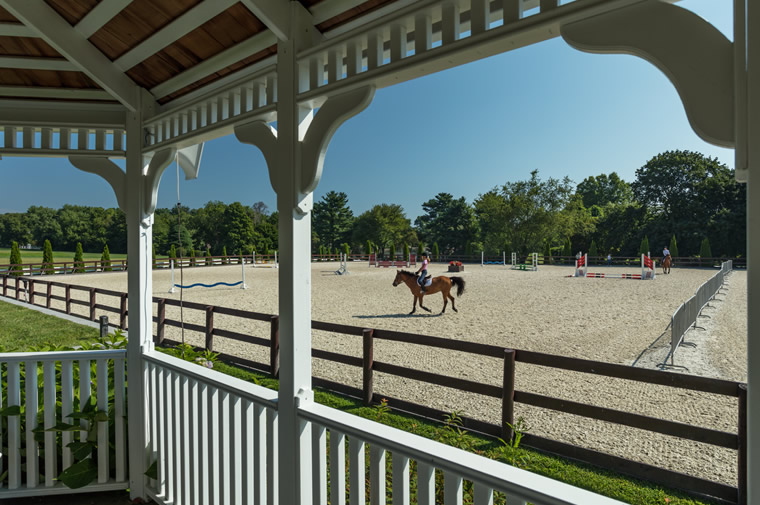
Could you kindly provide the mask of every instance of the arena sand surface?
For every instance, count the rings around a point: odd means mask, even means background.
[[[456,300],[457,314],[450,308],[441,316],[442,298],[438,293],[424,298],[432,313],[420,311],[409,317],[413,299],[407,286],[392,287],[396,269],[376,268],[357,262],[349,264],[349,275],[334,275],[338,263],[312,264],[312,317],[316,320],[369,328],[387,329],[627,365],[656,367],[664,361],[670,337],[668,326],[672,312],[717,270],[674,268],[672,275],[658,275],[654,281],[571,278],[572,266],[541,266],[538,272],[515,271],[503,266],[466,265],[460,274],[446,274],[446,265],[434,264],[430,270],[433,275],[458,275],[466,280],[466,293]],[[733,398],[517,363],[515,389],[589,404],[736,433],[737,401]],[[725,449],[517,403],[514,416],[525,418],[530,433],[736,486],[736,451]],[[732,272],[726,287],[705,312],[711,315],[705,330],[691,330],[685,339],[698,345],[694,348],[680,347],[675,357],[676,371],[746,381],[746,271]],[[503,374],[502,360],[403,343],[375,340],[374,360],[500,386]],[[374,392],[500,424],[500,400],[378,373]],[[271,314],[277,314],[277,269],[245,267],[248,290],[226,287],[185,289],[183,300]],[[361,337],[313,331],[313,347],[360,358],[362,350]],[[361,388],[361,368],[313,359],[313,375]],[[184,269],[184,285],[196,282],[240,281],[241,266]],[[66,282],[121,291],[127,290],[126,273],[105,273],[65,277]],[[215,337],[214,349],[268,364],[268,348]],[[270,324],[216,314],[215,327],[268,338]],[[169,294],[170,272],[154,271],[154,296],[179,299],[180,293]],[[205,315],[200,311],[184,309],[184,322],[205,325]],[[591,271],[609,273],[641,273],[637,267],[592,267]],[[186,330],[186,341],[202,347],[203,334]],[[180,340],[178,329],[167,327],[167,338]],[[167,307],[167,318],[179,319],[179,309]],[[101,297],[97,302],[117,306],[116,298]],[[75,294],[85,300],[86,293]]]

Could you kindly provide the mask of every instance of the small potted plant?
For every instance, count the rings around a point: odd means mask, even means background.
[[[464,270],[464,267],[461,261],[450,261],[449,264],[448,268],[448,272],[459,272]]]

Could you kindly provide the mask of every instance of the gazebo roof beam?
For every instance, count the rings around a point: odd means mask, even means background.
[[[113,62],[119,70],[126,71],[174,42],[180,38],[226,10],[237,2],[237,0],[215,0],[211,2],[201,2],[180,16],[117,59]]]
[[[79,71],[78,67],[66,59],[60,58],[26,57],[16,56],[0,56],[0,68],[19,69],[47,70],[64,71]]]
[[[103,100],[114,101],[113,97],[105,91],[97,89],[64,88],[46,87],[3,86],[0,86],[0,97],[53,98],[71,100]]]
[[[34,29],[42,38],[62,55],[84,72],[104,89],[133,112],[137,110],[139,87],[116,67],[111,61],[42,0],[0,0],[0,5],[27,26]]]
[[[366,0],[325,0],[321,2],[309,8],[309,9],[312,14],[314,24],[316,25],[343,13],[366,2]]]
[[[18,23],[0,22],[0,36],[19,37],[37,37],[37,33],[33,30],[26,26]]]
[[[247,8],[263,23],[272,31],[279,40],[287,40],[289,36],[290,10],[289,3],[281,0],[241,0],[242,4]]]
[[[18,127],[30,127],[34,128],[47,127],[55,129],[60,128],[124,129],[125,118],[124,107],[119,104],[60,102],[25,100],[0,99],[0,124]]]
[[[102,0],[75,25],[75,30],[81,34],[86,38],[89,38],[132,2],[132,0]]]

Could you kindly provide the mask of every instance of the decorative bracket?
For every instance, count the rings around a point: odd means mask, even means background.
[[[674,85],[682,101],[691,126],[702,139],[716,145],[730,148],[735,146],[734,103],[734,46],[720,31],[693,12],[672,4],[649,0],[624,7],[593,17],[561,26],[561,35],[568,44],[579,50],[592,53],[630,54],[645,59],[662,71]]]
[[[268,168],[270,183],[276,194],[280,193],[279,185],[277,182],[276,172],[278,168],[278,159],[276,154],[277,140],[277,130],[262,120],[256,120],[256,121],[235,127],[234,132],[236,137],[240,142],[256,146],[262,151]]]
[[[122,211],[126,212],[126,174],[121,168],[106,157],[76,156],[69,156],[70,163],[75,167],[85,172],[92,173],[101,176],[109,183],[113,190],[117,199],[117,204]]]
[[[144,172],[145,180],[144,192],[147,197],[144,201],[144,206],[143,211],[145,216],[150,216],[154,213],[157,203],[157,195],[161,177],[165,169],[175,158],[177,151],[173,148],[166,148],[154,154]]]

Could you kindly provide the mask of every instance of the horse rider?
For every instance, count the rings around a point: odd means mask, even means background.
[[[429,262],[429,254],[426,252],[422,254],[422,262],[421,266],[416,273],[420,274],[417,279],[417,282],[420,287],[422,293],[425,293],[426,289],[425,282],[425,278],[427,274],[427,269]]]
[[[663,249],[663,263],[665,259],[671,255],[671,254],[667,246],[666,245]]]

